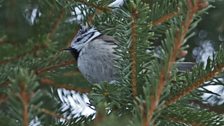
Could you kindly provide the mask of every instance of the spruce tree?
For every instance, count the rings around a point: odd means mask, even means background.
[[[211,92],[199,89],[206,81],[206,85],[224,85],[218,78],[221,78],[224,68],[224,51],[222,43],[217,47],[218,51],[214,54],[213,59],[208,59],[206,67],[202,64],[196,64],[191,71],[178,71],[176,62],[185,61],[186,50],[188,49],[188,39],[195,35],[194,30],[204,14],[213,7],[209,1],[203,0],[126,0],[122,6],[118,7],[108,7],[112,0],[45,0],[33,1],[23,0],[0,0],[0,7],[0,103],[0,126],[27,126],[31,125],[50,126],[74,126],[78,125],[89,126],[124,126],[128,125],[133,126],[149,126],[153,125],[164,126],[224,126],[224,120],[223,115],[211,110],[210,107],[204,107],[201,95],[205,92]],[[119,45],[116,49],[116,53],[119,57],[116,61],[115,65],[119,70],[121,80],[115,84],[102,83],[98,84],[89,84],[80,73],[77,68],[76,62],[70,53],[62,50],[70,45],[71,41],[79,29],[79,24],[87,24],[95,27],[104,34],[110,35],[119,41]],[[57,92],[58,89],[64,89],[77,92],[88,95],[90,102],[89,106],[93,108],[97,113],[89,116],[74,114],[70,108],[62,109],[63,103],[60,99]],[[76,18],[81,13],[81,19],[77,19],[72,18],[71,11]],[[79,8],[80,12],[77,12],[76,8]],[[213,79],[218,81],[209,81]],[[71,19],[75,20],[73,23]]]

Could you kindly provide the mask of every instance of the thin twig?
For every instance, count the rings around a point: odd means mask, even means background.
[[[199,10],[199,4],[201,4],[202,3],[198,2],[194,5],[193,6],[192,0],[187,0],[187,5],[188,9],[186,17],[182,25],[181,32],[178,30],[177,29],[174,42],[174,46],[171,52],[171,54],[168,60],[168,64],[166,68],[166,66],[161,70],[158,84],[157,88],[156,93],[155,95],[150,97],[150,104],[151,102],[147,115],[147,120],[144,121],[144,125],[147,126],[149,126],[151,120],[153,116],[153,114],[160,99],[160,97],[161,95],[167,80],[166,81],[166,76],[169,76],[171,68],[176,59],[177,55],[185,36],[186,36],[188,30],[193,19],[193,15]],[[202,9],[201,7],[200,9]]]
[[[132,91],[132,95],[135,96],[137,95],[137,53],[136,55],[137,47],[137,30],[136,32],[137,26],[137,19],[138,13],[136,9],[137,8],[133,8],[131,15],[132,14],[131,32],[131,43],[129,51],[131,63],[131,81]]]
[[[70,65],[75,63],[75,61],[73,60],[67,60],[69,61],[65,61],[58,64],[46,67],[37,69],[35,73],[38,75],[48,71],[54,70],[60,67],[62,67]]]
[[[48,85],[52,86],[56,88],[64,88],[68,90],[72,90],[82,93],[87,93],[91,91],[91,88],[83,88],[79,87],[71,86],[67,84],[58,84],[54,81],[50,79],[46,78],[44,78],[40,80],[40,83],[43,85]]]

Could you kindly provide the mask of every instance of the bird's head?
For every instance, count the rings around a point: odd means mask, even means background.
[[[71,43],[71,48],[72,48],[78,51],[79,53],[83,47],[97,37],[101,35],[101,33],[93,27],[86,27],[82,26],[81,28],[73,39]]]
[[[101,33],[93,27],[80,26],[82,27],[80,29],[77,33],[73,39],[71,43],[71,46],[69,48],[63,49],[66,50],[70,51],[72,55],[73,55],[76,60],[78,59],[79,53],[85,45],[86,45],[90,42],[97,37],[101,35]]]

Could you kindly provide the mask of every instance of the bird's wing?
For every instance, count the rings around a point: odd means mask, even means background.
[[[107,35],[101,35],[96,38],[97,39],[102,39],[107,42],[109,43],[116,44],[116,46],[119,42],[115,39],[114,38],[114,37]]]

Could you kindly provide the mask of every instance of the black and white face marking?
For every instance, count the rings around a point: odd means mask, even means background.
[[[97,37],[101,35],[102,34],[93,27],[91,28],[84,28],[80,29],[76,36],[74,38],[71,43],[71,48],[73,48],[77,50],[79,53],[83,47],[91,41]]]

